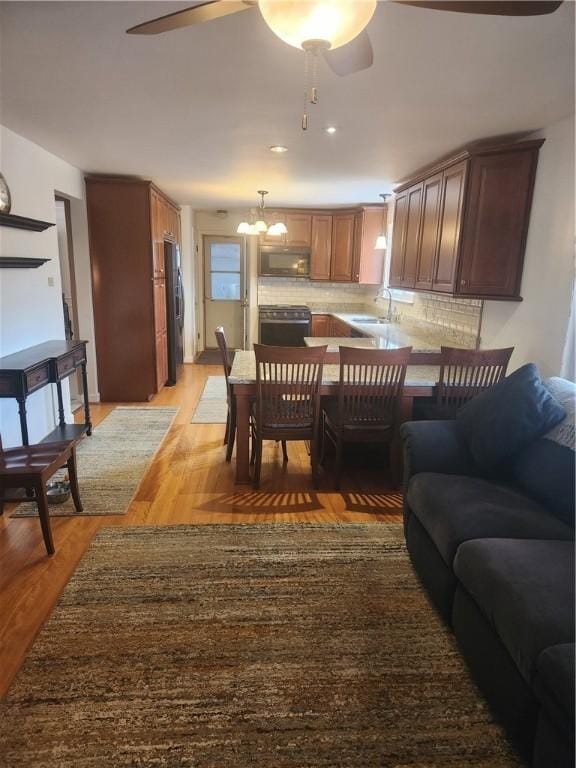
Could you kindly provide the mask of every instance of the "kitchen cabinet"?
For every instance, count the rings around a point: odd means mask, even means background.
[[[414,287],[425,290],[432,290],[433,284],[436,251],[438,242],[440,211],[440,205],[442,197],[442,173],[435,175],[423,182],[422,195],[422,208],[420,238],[418,249],[417,270]]]
[[[314,337],[328,337],[332,335],[332,316],[328,314],[313,314],[311,320],[311,335]]]
[[[269,224],[282,221],[287,225],[288,235],[277,237],[262,236],[259,241],[263,245],[279,245],[299,247],[310,247],[310,280],[345,282],[378,285],[382,282],[385,252],[374,247],[386,216],[386,208],[380,205],[357,208],[305,212],[267,211],[267,220]]]
[[[150,182],[132,179],[93,176],[86,179],[87,202],[97,356],[99,389],[102,401],[147,401],[163,387],[168,377],[168,338],[166,308],[166,280],[164,260],[164,240],[180,243],[180,223],[179,208]]]
[[[334,214],[332,218],[332,246],[331,269],[330,276],[332,281],[343,282],[350,282],[353,280],[354,254],[354,240],[355,218],[354,213],[346,213],[342,214]]]
[[[352,277],[354,282],[372,285],[381,285],[383,280],[385,250],[375,248],[377,238],[381,233],[386,221],[386,210],[381,206],[373,208],[364,207],[355,214],[354,249],[354,263]]]
[[[442,180],[441,213],[439,225],[439,234],[432,286],[433,290],[443,292],[450,292],[454,290],[462,217],[467,167],[465,162],[456,164],[444,172]]]
[[[277,223],[282,223],[286,225],[287,217],[285,213],[281,211],[266,210],[266,219],[268,226]],[[260,243],[266,245],[279,245],[277,244],[286,245],[286,235],[274,236],[265,233],[260,236]]]
[[[287,246],[302,247],[311,247],[311,232],[312,216],[309,214],[295,214],[288,213],[286,217],[287,234],[285,236],[285,243]]]
[[[352,328],[348,324],[336,317],[332,316],[331,321],[331,336],[336,337],[345,337],[347,338],[352,336]]]
[[[332,215],[328,214],[312,215],[311,230],[310,278],[311,280],[330,280],[331,272],[332,236]]]
[[[478,143],[419,172],[397,186],[396,193],[390,276],[390,287],[446,293],[456,296],[505,300],[521,300],[520,292],[524,255],[538,155],[543,139],[505,144]]]

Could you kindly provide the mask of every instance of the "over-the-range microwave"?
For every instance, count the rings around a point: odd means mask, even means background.
[[[263,276],[282,277],[290,277],[307,278],[310,274],[310,249],[306,248],[275,245],[261,245],[259,251],[259,275]]]

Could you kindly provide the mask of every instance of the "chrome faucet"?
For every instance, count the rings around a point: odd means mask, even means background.
[[[388,307],[387,314],[385,320],[388,324],[392,322],[392,305],[393,299],[392,294],[389,288],[382,286],[378,291],[374,300],[375,304],[380,299],[384,299],[384,293],[388,293]]]

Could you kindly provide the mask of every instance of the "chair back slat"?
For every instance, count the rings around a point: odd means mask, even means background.
[[[338,396],[338,409],[340,426],[375,427],[393,426],[397,418],[407,367],[412,349],[408,347],[395,350],[379,350],[361,349],[340,346],[340,374]]]
[[[296,347],[278,347],[254,344],[256,364],[256,400],[257,420],[259,424],[289,427],[310,426],[317,424],[319,414],[319,388],[322,377],[323,363],[326,346],[308,348]]]
[[[455,414],[464,404],[477,395],[500,381],[505,375],[513,348],[489,350],[477,350],[463,349],[441,346],[441,365],[439,381],[437,387],[437,404],[442,414],[446,416]]]

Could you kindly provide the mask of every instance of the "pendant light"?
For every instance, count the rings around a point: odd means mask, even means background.
[[[266,234],[270,236],[280,236],[287,233],[287,228],[283,222],[278,222],[269,226],[266,221],[265,214],[265,209],[264,198],[268,191],[262,190],[258,190],[258,194],[262,197],[258,207],[257,221],[253,221],[254,217],[251,213],[250,221],[242,221],[238,226],[236,230],[238,234],[252,235],[257,236],[257,235]]]
[[[383,208],[381,230],[376,240],[375,246],[375,250],[387,250],[386,226],[385,215],[387,209],[386,206],[387,200],[390,196],[390,194],[380,193],[380,197],[382,198],[383,202]]]

